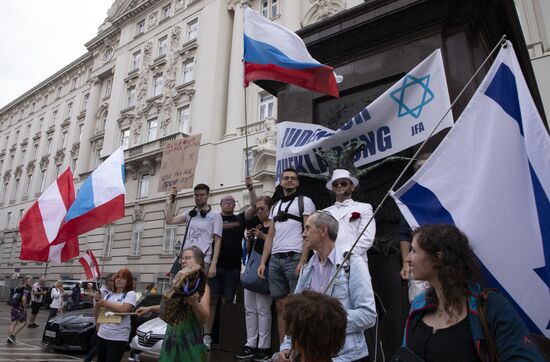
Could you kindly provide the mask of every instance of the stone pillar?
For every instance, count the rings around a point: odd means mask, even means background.
[[[91,148],[91,144],[90,139],[93,135],[96,121],[96,113],[98,108],[101,91],[101,80],[95,76],[91,81],[90,95],[87,104],[86,114],[84,120],[79,152],[74,175],[77,176],[88,171],[89,171],[89,164]]]
[[[244,29],[243,25],[244,13],[243,6],[249,6],[248,0],[235,0],[228,4],[228,9],[234,11],[232,38],[231,49],[229,74],[228,97],[226,117],[225,138],[235,136],[237,128],[244,124],[245,109],[244,104],[244,100],[245,94],[243,88],[243,79],[244,75],[243,64],[243,33]]]

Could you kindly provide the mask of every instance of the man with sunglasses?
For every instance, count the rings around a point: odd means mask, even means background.
[[[336,200],[335,204],[325,209],[333,215],[339,224],[339,230],[336,245],[345,252],[349,251],[359,236],[357,244],[353,250],[353,254],[361,256],[366,263],[368,262],[367,253],[368,249],[372,246],[374,240],[376,229],[375,219],[373,219],[363,234],[361,233],[373,215],[373,210],[371,205],[367,203],[357,202],[352,199],[352,193],[358,185],[358,179],[352,176],[349,171],[342,169],[334,170],[331,178],[326,184],[327,189],[334,192]]]

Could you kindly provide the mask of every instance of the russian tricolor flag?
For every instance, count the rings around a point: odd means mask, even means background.
[[[311,57],[302,39],[293,32],[267,19],[255,11],[245,6],[244,13],[244,58],[245,74],[244,81],[246,86],[253,80],[272,80],[292,84],[314,91],[331,95],[336,97],[340,96],[333,68],[322,64]]]
[[[125,192],[124,179],[124,156],[122,147],[117,150],[100,165],[85,181],[82,185],[77,195],[75,200],[71,205],[65,217],[64,222],[59,232],[58,238],[65,239],[83,234],[89,231],[124,217]]]

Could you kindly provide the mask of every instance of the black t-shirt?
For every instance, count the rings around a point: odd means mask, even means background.
[[[260,229],[260,231],[267,235],[270,228],[263,226],[264,225],[256,215],[255,217],[247,221],[246,222],[246,228],[249,229],[255,228],[260,225],[262,225]],[[250,241],[254,243],[254,250],[260,254],[262,254],[265,240],[258,237],[255,240],[251,239],[252,240]]]
[[[244,217],[244,212],[240,214],[228,216],[221,215],[223,222],[223,230],[221,242],[221,248],[217,266],[228,269],[241,269],[242,247],[242,242],[244,235],[245,228]]]
[[[427,362],[445,361],[452,362],[476,362],[480,361],[476,351],[470,328],[468,316],[461,321],[450,327],[438,330],[434,333],[433,328],[427,325],[420,319],[413,328],[407,346],[412,351]]]

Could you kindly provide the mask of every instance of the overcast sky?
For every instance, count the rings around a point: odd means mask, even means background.
[[[98,27],[102,24],[110,7],[114,0],[0,0],[0,108],[9,103],[82,55],[86,53],[85,43],[96,36]]]

